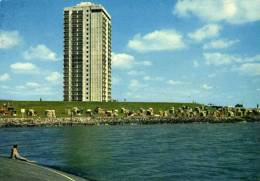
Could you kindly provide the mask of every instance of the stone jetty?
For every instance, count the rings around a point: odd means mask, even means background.
[[[86,125],[107,125],[130,124],[161,124],[168,123],[166,124],[187,123],[195,123],[193,122],[202,123],[223,123],[246,122],[260,122],[260,116],[236,117],[224,117],[220,118],[212,117],[199,117],[195,118],[185,117],[152,117],[154,116],[147,117],[136,116],[132,117],[124,117],[118,118],[104,117],[88,118],[90,117],[61,118],[0,118],[0,127],[19,127],[52,126],[63,126]]]

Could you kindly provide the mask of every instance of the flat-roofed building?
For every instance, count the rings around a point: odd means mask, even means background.
[[[72,7],[68,7],[64,9],[64,101],[111,101],[111,17],[102,5],[90,3],[91,2],[84,2]]]

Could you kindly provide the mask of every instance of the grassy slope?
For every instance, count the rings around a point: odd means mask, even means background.
[[[37,101],[6,101],[0,100],[0,107],[4,103],[10,102],[8,103],[12,104],[12,106],[16,108],[18,116],[19,117],[21,116],[20,109],[22,108],[29,109],[33,109],[37,112],[39,116],[44,116],[44,111],[48,109],[52,109],[56,110],[56,116],[61,117],[67,116],[65,112],[65,109],[70,109],[68,108],[76,107],[81,108],[85,110],[90,109],[94,110],[96,107],[100,107],[107,110],[117,109],[120,110],[121,106],[130,110],[136,111],[142,108],[146,109],[151,107],[153,108],[155,112],[157,112],[161,110],[167,110],[172,107],[176,108],[185,105],[193,107],[198,105],[199,104],[185,103],[175,103],[143,102],[74,102],[42,101],[43,102]]]

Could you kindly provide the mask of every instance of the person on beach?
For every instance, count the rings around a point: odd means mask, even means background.
[[[30,162],[34,163],[36,161],[31,161],[24,157],[20,156],[19,152],[18,151],[18,145],[13,145],[13,149],[12,147],[11,152],[10,158],[13,159],[17,159],[23,161]]]

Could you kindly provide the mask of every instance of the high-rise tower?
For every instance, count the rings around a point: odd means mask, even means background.
[[[84,2],[72,7],[68,7],[64,9],[64,101],[111,101],[111,17],[102,5],[95,4],[88,2]]]

